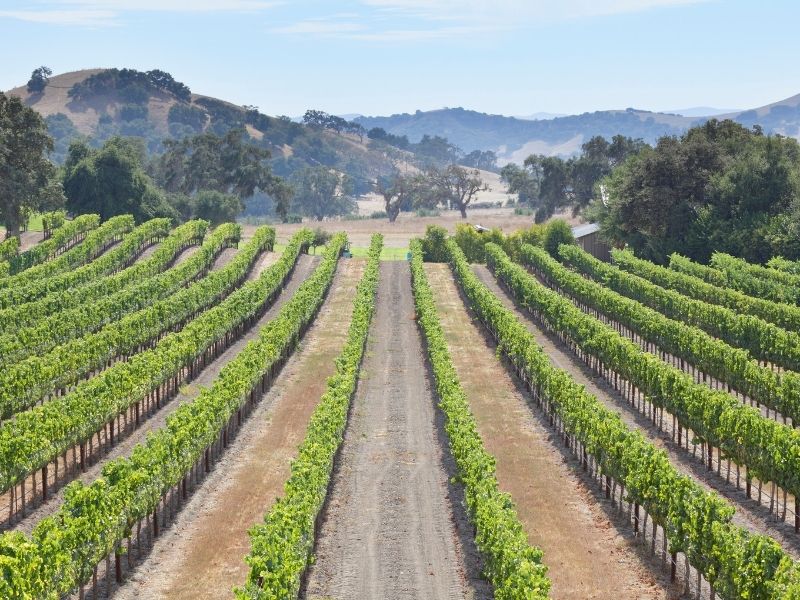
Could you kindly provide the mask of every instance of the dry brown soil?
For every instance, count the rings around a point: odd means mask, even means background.
[[[618,414],[627,426],[638,431],[666,453],[672,465],[682,474],[692,478],[701,488],[719,495],[732,504],[736,511],[731,519],[735,524],[753,533],[771,536],[792,556],[797,557],[799,552],[797,535],[793,533],[792,523],[776,521],[766,505],[760,504],[755,493],[753,499],[747,499],[744,490],[744,483],[737,491],[734,478],[727,484],[724,468],[721,476],[707,470],[702,459],[680,447],[671,438],[667,431],[659,431],[648,418],[637,411],[617,392],[583,363],[563,344],[556,338],[547,334],[535,323],[528,313],[519,309],[512,298],[499,284],[487,267],[483,265],[473,265],[473,270],[479,278],[526,327],[546,352],[555,366],[568,372],[573,379],[583,386],[605,406]],[[683,562],[679,559],[679,580],[683,569]],[[704,595],[708,588],[704,583]]]
[[[615,598],[619,599],[666,598],[667,594],[642,563],[626,537],[620,533],[562,456],[550,431],[534,418],[524,396],[495,355],[492,345],[486,341],[478,323],[472,323],[447,264],[425,264],[426,270],[453,362],[478,424],[479,431],[487,449],[497,459],[497,475],[501,490],[511,493],[530,543],[542,548],[552,584],[552,598]]]
[[[422,344],[415,321],[408,263],[402,262],[382,262],[377,306],[349,422],[316,545],[316,562],[310,570],[305,598],[313,599],[483,598],[489,596],[486,586],[476,580],[475,569],[468,568],[459,532],[451,494],[444,465],[444,450],[437,427],[434,399],[427,376]]]
[[[20,240],[19,253],[26,251],[43,240],[43,232],[39,231],[38,232],[30,231],[25,232],[20,232]]]
[[[115,595],[120,598],[172,599],[221,598],[231,597],[231,587],[244,583],[248,567],[243,560],[250,548],[247,530],[261,520],[277,496],[281,495],[291,462],[304,435],[309,418],[325,388],[326,378],[333,373],[334,360],[344,344],[356,284],[363,272],[364,261],[355,259],[341,262],[328,298],[295,354],[291,357],[276,381],[250,416],[211,473],[184,507],[174,523],[157,541],[150,555]]]

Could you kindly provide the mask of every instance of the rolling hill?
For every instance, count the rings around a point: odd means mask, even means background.
[[[215,98],[194,93],[167,73],[159,71],[142,72],[125,69],[86,69],[52,76],[42,93],[29,93],[24,85],[6,93],[19,97],[28,105],[43,115],[56,142],[52,158],[57,162],[64,161],[70,141],[85,135],[95,147],[115,134],[144,138],[148,152],[161,152],[165,139],[210,132],[221,136],[233,128],[245,128],[253,143],[271,151],[274,173],[285,177],[306,166],[323,165],[350,175],[359,194],[367,191],[376,176],[391,172],[395,163],[413,159],[412,155],[398,151],[390,157],[384,149],[374,148],[359,136],[311,128],[287,119],[264,115],[254,107],[240,106]]]
[[[679,114],[655,112],[633,109],[602,111],[546,119],[532,120],[482,113],[461,108],[446,108],[438,110],[373,117],[360,117],[356,120],[367,128],[380,127],[395,135],[405,135],[414,143],[424,134],[445,136],[465,152],[476,150],[494,150],[502,162],[520,162],[531,153],[566,156],[578,152],[583,142],[596,135],[608,138],[616,134],[642,139],[652,144],[660,136],[681,134],[690,127],[706,121],[709,116],[687,117]],[[747,126],[761,125],[765,132],[800,137],[800,94],[757,109],[734,112],[713,116],[718,119],[731,118]]]

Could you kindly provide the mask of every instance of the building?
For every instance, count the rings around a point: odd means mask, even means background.
[[[594,223],[574,226],[572,230],[577,244],[585,251],[597,258],[610,263],[610,248],[608,244],[599,237],[599,225]]]

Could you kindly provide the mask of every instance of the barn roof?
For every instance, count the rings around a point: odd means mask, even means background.
[[[599,224],[593,223],[576,226],[572,228],[573,236],[577,239],[588,235],[596,232],[600,230]]]

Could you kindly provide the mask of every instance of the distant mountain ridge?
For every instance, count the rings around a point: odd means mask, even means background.
[[[723,109],[705,106],[678,109],[673,109],[658,111],[671,114],[677,114],[686,117],[710,117],[725,114],[740,112],[740,109]]]
[[[494,150],[502,162],[521,162],[531,153],[568,156],[578,152],[582,143],[597,135],[609,138],[617,134],[643,139],[652,144],[663,135],[680,135],[692,126],[700,124],[711,118],[730,118],[747,126],[760,125],[765,132],[800,138],[800,94],[759,108],[713,115],[685,116],[676,113],[656,112],[630,108],[623,110],[611,110],[535,120],[488,114],[461,108],[451,108],[375,117],[359,117],[355,120],[367,128],[380,127],[395,135],[405,135],[413,142],[418,141],[424,134],[445,136],[465,152],[476,150]],[[684,109],[687,114],[699,109]]]

